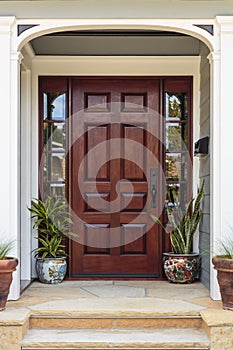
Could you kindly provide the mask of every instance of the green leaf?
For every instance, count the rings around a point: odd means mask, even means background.
[[[31,217],[33,221],[33,227],[38,230],[38,237],[39,247],[33,251],[38,255],[42,254],[42,250],[38,249],[43,246],[43,256],[46,250],[47,256],[53,256],[59,254],[61,249],[63,253],[63,248],[66,248],[62,244],[63,235],[70,237],[75,237],[79,236],[73,232],[72,232],[71,228],[73,224],[71,214],[69,208],[62,200],[51,197],[47,197],[44,201],[37,199],[33,199],[31,202],[31,208],[28,208],[31,213]]]
[[[155,215],[151,214],[152,219],[157,223],[166,231],[166,228],[165,227],[161,222]]]
[[[1,237],[0,240],[0,260],[4,260],[9,252],[13,249],[14,245],[14,241],[11,240],[7,241],[4,242],[4,238]]]
[[[181,254],[188,254],[192,252],[193,237],[196,231],[202,217],[203,213],[200,207],[201,203],[204,193],[204,180],[201,187],[198,191],[196,198],[192,198],[187,204],[184,214],[179,206],[178,197],[174,191],[173,195],[175,207],[173,208],[166,207],[165,209],[168,217],[168,222],[172,225],[173,229],[170,233],[170,239],[171,243],[174,253]],[[161,221],[155,216],[151,214],[151,216],[156,223],[157,223],[167,232],[165,227]],[[191,211],[193,206],[193,212]]]

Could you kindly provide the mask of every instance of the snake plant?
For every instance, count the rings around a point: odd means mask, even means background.
[[[201,187],[198,191],[196,198],[192,198],[188,203],[184,212],[179,207],[178,201],[176,196],[174,195],[175,200],[175,204],[174,208],[166,207],[165,209],[167,214],[168,220],[168,224],[172,225],[172,230],[168,230],[157,217],[151,214],[151,216],[166,232],[170,234],[170,238],[172,249],[175,254],[191,254],[192,250],[193,237],[203,214],[203,213],[200,207],[203,195],[204,195],[204,180]]]

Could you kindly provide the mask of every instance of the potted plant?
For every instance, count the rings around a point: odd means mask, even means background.
[[[204,181],[201,187],[198,191],[196,198],[192,198],[187,205],[184,211],[180,208],[177,196],[173,193],[174,205],[172,208],[168,206],[165,208],[168,220],[168,224],[165,227],[157,217],[153,215],[151,215],[155,222],[157,222],[170,236],[170,240],[173,252],[163,253],[164,269],[166,276],[170,282],[179,283],[191,283],[198,278],[201,263],[200,254],[192,252],[193,246],[193,238],[202,216],[202,211],[200,207],[201,202],[204,192]]]
[[[69,230],[72,223],[71,214],[67,205],[60,199],[56,199],[52,197],[47,197],[44,201],[37,199],[31,200],[31,208],[27,208],[31,211],[31,217],[34,221],[34,226],[32,227],[38,229],[38,235],[37,239],[39,244],[37,248],[34,250],[36,259],[36,269],[40,282],[51,284],[61,283],[65,276],[67,267],[66,258],[65,245],[63,244],[64,236],[70,236],[75,235]]]
[[[18,260],[17,258],[9,257],[7,256],[10,251],[13,247],[15,242],[11,241],[7,241],[1,238],[0,241],[0,311],[4,310],[5,308],[12,280],[12,275],[14,271],[15,271],[18,264]]]
[[[219,254],[213,257],[212,260],[214,267],[217,271],[217,278],[220,290],[223,305],[223,309],[233,310],[233,283],[232,285],[233,277],[233,240],[229,239],[229,240],[225,242],[220,242],[221,246]]]

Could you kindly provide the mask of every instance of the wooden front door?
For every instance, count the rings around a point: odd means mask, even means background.
[[[69,257],[69,278],[162,278],[162,252],[169,250],[169,239],[157,225],[153,225],[150,214],[161,215],[164,204],[173,206],[173,191],[179,194],[179,200],[182,206],[189,201],[192,187],[192,115],[191,110],[192,78],[186,77],[95,78],[73,77],[39,77],[39,140],[39,190],[42,198],[48,195],[68,200],[74,214],[74,229],[79,236],[77,240],[70,240],[67,250]]]
[[[160,150],[159,134],[161,129],[159,114],[159,79],[117,79],[74,79],[72,83],[72,115],[73,145],[71,155],[72,160],[71,181],[71,200],[73,210],[77,217],[75,230],[79,235],[78,242],[71,241],[71,265],[72,277],[90,276],[121,277],[159,277],[161,273],[161,239],[158,226],[154,226],[149,213],[156,213],[156,209],[152,209],[152,201],[150,189],[150,169],[155,169],[155,187],[154,206],[158,209],[161,196],[159,184],[161,180],[159,170]]]

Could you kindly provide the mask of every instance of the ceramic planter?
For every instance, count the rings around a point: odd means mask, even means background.
[[[163,253],[164,272],[167,278],[170,282],[177,283],[191,283],[198,279],[201,265],[201,259],[199,254],[193,253],[185,255],[181,254],[175,254],[171,252],[169,253]]]
[[[233,259],[222,258],[218,257],[213,257],[212,260],[214,267],[217,271],[217,276],[218,282],[220,289],[221,296],[223,304],[223,309],[226,309],[233,310]]]
[[[37,258],[36,264],[36,268],[38,276],[40,282],[48,284],[54,284],[61,283],[63,280],[66,274],[67,265],[66,261],[66,257],[62,257],[58,258]]]
[[[5,308],[12,280],[12,275],[14,271],[15,271],[18,264],[18,259],[9,257],[3,260],[0,260],[0,311],[4,310]]]

